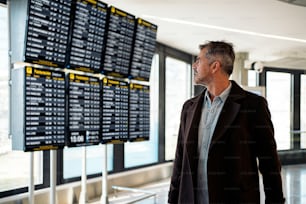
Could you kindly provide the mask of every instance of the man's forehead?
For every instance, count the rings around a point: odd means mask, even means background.
[[[198,56],[198,57],[205,56],[207,52],[207,48],[202,48],[199,53]]]

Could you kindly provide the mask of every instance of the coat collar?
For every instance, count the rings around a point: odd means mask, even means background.
[[[231,90],[227,99],[221,112],[213,134],[211,143],[210,148],[212,148],[215,143],[220,139],[221,139],[226,130],[228,129],[237,115],[240,109],[240,105],[239,100],[245,97],[246,93],[235,81],[231,81],[232,85]],[[186,139],[187,149],[190,159],[193,158],[194,153],[198,152],[197,151],[198,135],[198,128],[200,119],[204,96],[207,89],[205,88],[200,95],[195,97],[190,100],[191,104],[190,109],[188,110],[190,114],[187,118],[186,123],[186,132],[188,135]]]

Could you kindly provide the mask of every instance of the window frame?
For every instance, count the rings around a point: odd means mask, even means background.
[[[301,75],[306,73],[305,72],[304,70],[288,69],[284,68],[264,67],[263,72],[259,74],[259,85],[262,86],[266,87],[266,89],[268,89],[267,84],[267,72],[272,72],[287,73],[291,75],[291,84],[290,91],[291,89],[290,98],[290,129],[291,131],[300,130],[301,126],[300,127],[301,114],[300,109],[301,111],[301,103],[300,105],[301,97],[300,95],[301,91]],[[279,152],[283,152],[285,153],[289,151],[303,150],[301,148],[300,140],[301,136],[301,134],[299,133],[295,133],[290,135],[290,149],[288,150],[279,150]]]

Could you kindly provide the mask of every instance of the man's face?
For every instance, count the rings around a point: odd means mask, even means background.
[[[203,48],[198,55],[198,56],[196,60],[193,64],[192,67],[194,71],[194,82],[197,84],[203,85],[207,85],[211,82],[212,78],[212,71],[210,63],[209,65],[209,61],[206,57],[207,49],[205,48]]]

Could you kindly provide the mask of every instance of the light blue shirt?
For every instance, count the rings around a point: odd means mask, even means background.
[[[220,114],[224,104],[230,92],[231,88],[231,83],[220,95],[215,97],[213,101],[211,101],[207,90],[205,94],[203,102],[201,120],[200,120],[198,136],[198,151],[199,155],[198,170],[198,193],[197,197],[198,199],[197,204],[209,204],[209,200],[207,176],[207,163],[210,143],[213,134]]]

